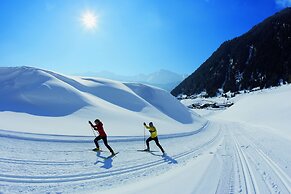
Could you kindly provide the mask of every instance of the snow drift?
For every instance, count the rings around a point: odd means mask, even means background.
[[[161,130],[161,133],[167,133],[176,132],[184,128],[185,123],[188,131],[202,124],[203,120],[191,112],[183,105],[167,92],[161,89],[142,84],[132,83],[123,83],[106,79],[87,77],[66,76],[50,71],[29,67],[10,67],[8,68],[0,68],[0,94],[1,98],[0,107],[0,116],[5,119],[1,121],[0,128],[4,129],[19,130],[19,124],[25,123],[25,129],[20,129],[28,132],[61,134],[90,135],[82,129],[88,128],[87,123],[88,119],[92,120],[98,117],[105,122],[105,126],[110,127],[115,135],[123,135],[127,129],[131,132],[126,134],[140,134],[135,132],[137,127],[144,121],[152,121],[163,127],[165,131]],[[122,126],[122,130],[118,129]]]
[[[287,138],[291,139],[290,130],[291,122],[290,118],[291,112],[291,105],[290,101],[291,91],[291,85],[283,85],[285,86],[276,87],[240,96],[236,103],[233,106],[216,116],[217,118],[237,121],[244,122],[250,124],[264,127],[267,131],[272,131],[277,134],[281,134],[281,136]]]
[[[33,115],[48,116],[62,116],[70,114],[89,104],[74,87],[58,79],[52,75],[44,71],[37,69],[24,67],[20,68],[0,68],[0,92],[1,98],[0,111],[8,111],[29,113]]]

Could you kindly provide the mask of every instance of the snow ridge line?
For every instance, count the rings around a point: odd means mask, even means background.
[[[77,174],[73,175],[57,176],[24,176],[10,175],[0,174],[0,181],[6,182],[23,183],[58,183],[65,182],[80,181],[89,180],[108,177],[111,176],[130,173],[155,167],[166,164],[165,161],[167,156],[162,159],[161,159],[147,163],[142,164],[114,170],[103,172],[91,173]],[[210,140],[188,151],[183,152],[172,157],[172,160],[177,160],[194,154],[207,146],[208,146],[215,142],[221,134],[221,129],[219,129],[216,135]]]
[[[232,134],[238,158],[240,162],[243,174],[244,181],[245,185],[246,193],[260,193],[258,189],[258,186],[254,178],[255,177],[252,171],[249,163],[245,155],[242,150],[239,146],[240,146],[235,136],[233,135]]]
[[[291,193],[291,180],[289,176],[284,172],[282,170],[277,164],[260,149],[255,145],[252,141],[248,140],[252,146],[252,147],[261,157],[270,168],[276,175],[289,193]],[[241,136],[242,138],[247,139],[246,137]],[[256,160],[254,159],[253,159],[254,161]],[[252,158],[251,155],[250,157]],[[267,182],[266,184],[268,185]],[[272,189],[272,186],[271,187]]]
[[[92,137],[90,136],[75,136],[57,135],[43,134],[39,134],[20,132],[11,131],[0,129],[0,137],[7,138],[23,140],[34,141],[56,142],[67,143],[91,143],[92,141]],[[202,131],[209,125],[209,121],[207,121],[203,126],[198,129],[194,131],[180,133],[170,134],[159,135],[159,139],[167,139],[180,137],[184,137],[194,135],[201,132]],[[109,136],[110,138],[110,142],[126,142],[139,141],[143,141],[144,136]]]

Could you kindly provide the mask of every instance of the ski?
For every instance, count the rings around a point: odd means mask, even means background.
[[[105,160],[108,159],[113,158],[120,152],[117,152],[105,158]]]
[[[146,150],[138,150],[136,151],[143,152],[158,152],[160,151],[156,151]]]
[[[99,152],[107,152],[102,150],[96,150],[95,148],[90,151]]]
[[[164,153],[162,154],[156,153],[160,151],[153,150],[155,151],[152,151],[148,150],[150,151],[146,150],[138,150],[136,151],[150,153],[152,155],[157,156],[164,157],[167,155]]]

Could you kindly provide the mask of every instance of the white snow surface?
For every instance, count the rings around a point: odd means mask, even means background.
[[[143,122],[154,122],[159,129],[159,134],[167,134],[192,131],[193,128],[198,128],[202,126],[205,120],[190,111],[165,90],[146,85],[135,83],[123,83],[106,79],[86,77],[76,77],[63,75],[45,70],[28,67],[17,67],[3,68],[0,68],[0,116],[2,121],[0,123],[0,129],[34,133],[68,135],[80,135],[87,136],[92,135],[92,131],[88,126],[88,120],[100,119],[109,135],[116,136],[143,135]]]
[[[1,106],[1,110],[0,151],[0,193],[38,193],[64,193],[145,194],[191,194],[262,193],[291,194],[291,150],[290,131],[285,127],[290,126],[290,121],[281,115],[290,113],[290,86],[285,86],[239,96],[234,106],[224,111],[204,113],[204,119],[187,110],[173,98],[162,90],[145,85],[115,82],[109,80],[65,76],[43,70],[20,68],[18,72],[13,72],[9,69],[1,70],[1,102],[12,103],[18,102],[17,106]],[[92,152],[93,145],[93,135],[81,136],[76,132],[69,132],[60,128],[53,128],[59,125],[67,129],[75,130],[74,125],[79,126],[79,122],[86,122],[88,115],[93,117],[97,110],[100,117],[104,118],[106,127],[111,121],[115,123],[107,131],[114,134],[118,134],[115,127],[124,132],[123,136],[113,135],[108,136],[109,144],[119,154],[112,158],[105,159],[110,154],[100,141],[103,152]],[[144,149],[143,135],[133,130],[143,131],[139,123],[146,119],[154,121],[158,127],[159,135],[163,127],[172,126],[158,137],[167,154],[163,154],[152,141],[150,145],[152,152],[141,152],[136,150]],[[57,110],[52,107],[56,99],[60,99],[60,107],[64,102],[65,110],[59,109],[58,115],[52,114]],[[77,99],[75,104],[61,98],[71,96]],[[45,98],[49,99],[50,106],[42,106]],[[43,126],[51,125],[53,133]],[[9,99],[9,92],[15,95]],[[31,73],[35,80],[31,82]],[[131,121],[136,118],[138,122]],[[38,128],[32,127],[39,124]]]
[[[238,101],[231,107],[216,117],[222,119],[243,122],[249,124],[260,126],[266,128],[266,130],[271,131],[285,138],[291,139],[291,103],[290,99],[291,95],[291,85],[282,85],[284,86],[266,89],[252,93],[240,96]]]

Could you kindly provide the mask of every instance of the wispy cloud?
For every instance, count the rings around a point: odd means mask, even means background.
[[[276,4],[280,7],[290,7],[291,5],[291,0],[275,0]]]

